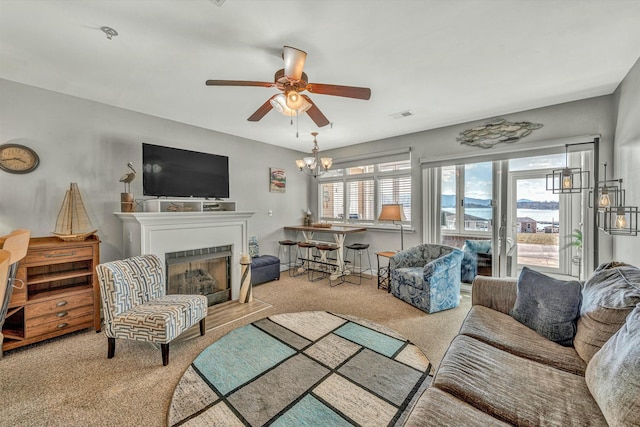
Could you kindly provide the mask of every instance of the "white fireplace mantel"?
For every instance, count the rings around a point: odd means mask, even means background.
[[[255,212],[222,211],[224,212],[160,212],[114,213],[123,221],[123,248],[124,256],[128,257],[151,253],[156,254],[161,260],[165,260],[165,253],[219,246],[230,245],[232,249],[231,270],[231,280],[232,300],[239,299],[241,271],[240,258],[243,253],[248,253],[248,222]]]

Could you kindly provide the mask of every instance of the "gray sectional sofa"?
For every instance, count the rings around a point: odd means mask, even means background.
[[[518,281],[478,276],[472,284],[472,306],[457,336],[450,345],[435,375],[432,384],[421,396],[407,419],[406,426],[598,426],[640,426],[640,269],[623,264],[611,263],[601,265],[579,290],[579,312],[575,323],[574,345],[564,346],[549,340],[510,315],[519,297]]]

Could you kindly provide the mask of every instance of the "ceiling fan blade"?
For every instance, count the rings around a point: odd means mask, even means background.
[[[312,105],[306,112],[309,116],[316,124],[319,127],[327,126],[330,122],[308,96],[302,95],[304,99],[305,99]]]
[[[288,46],[283,46],[283,55],[285,76],[292,80],[300,80],[302,76],[303,69],[306,59],[307,53],[301,50]]]
[[[276,85],[271,82],[242,81],[236,80],[207,80],[206,83],[207,86],[240,86],[263,87],[272,87]]]
[[[247,120],[256,122],[260,120],[273,108],[271,104],[271,99],[274,97],[271,97],[250,116]]]
[[[370,99],[371,94],[371,90],[368,88],[361,87],[343,86],[327,84],[309,83],[306,88],[309,92],[319,94],[346,97],[365,100]]]

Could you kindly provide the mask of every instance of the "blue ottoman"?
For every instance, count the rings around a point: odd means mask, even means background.
[[[251,281],[252,285],[256,285],[271,281],[280,279],[280,260],[278,257],[270,255],[264,255],[262,256],[252,258],[251,269]]]

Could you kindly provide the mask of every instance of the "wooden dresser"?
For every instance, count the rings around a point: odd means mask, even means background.
[[[65,242],[56,237],[38,237],[30,239],[27,255],[18,265],[16,280],[7,315],[2,331],[4,335],[3,351],[8,350],[82,329],[94,327],[97,333],[101,329],[100,310],[100,292],[95,267],[99,262],[99,238],[94,235],[84,241],[76,242]]]

